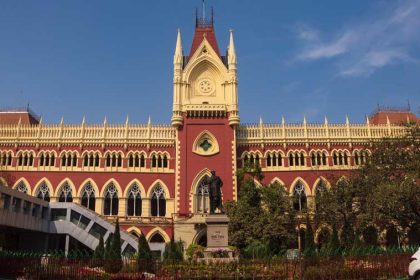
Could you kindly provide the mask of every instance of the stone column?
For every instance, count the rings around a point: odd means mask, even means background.
[[[151,206],[150,199],[148,198],[143,198],[142,201],[142,215],[140,216],[145,217],[149,217],[151,212]]]
[[[96,198],[95,207],[95,212],[101,215],[103,212],[103,206],[104,198],[100,197],[98,197]]]
[[[127,208],[127,200],[124,198],[119,198],[118,211],[118,216],[126,216],[127,214],[126,210]]]

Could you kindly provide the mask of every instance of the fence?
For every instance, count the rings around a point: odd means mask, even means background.
[[[215,259],[212,263],[196,262],[163,262],[157,261],[139,262],[134,258],[124,258],[122,262],[122,269],[117,273],[107,273],[104,268],[110,268],[121,265],[121,261],[109,260],[97,260],[85,257],[67,258],[57,255],[45,255],[41,256],[23,255],[16,256],[0,254],[0,277],[16,279],[108,279],[234,279],[299,279],[299,261],[282,258],[270,260],[239,260],[228,262],[222,262]],[[408,259],[412,253],[401,253],[397,254],[361,256],[308,257],[302,260],[302,273],[305,280],[330,279],[389,279],[407,276]]]

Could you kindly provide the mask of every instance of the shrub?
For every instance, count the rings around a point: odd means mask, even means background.
[[[195,244],[191,244],[186,250],[186,255],[189,260],[194,259],[194,260],[199,258],[203,258],[204,256],[204,247],[200,245]]]

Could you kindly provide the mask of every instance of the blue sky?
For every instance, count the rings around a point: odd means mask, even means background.
[[[346,113],[352,122],[363,122],[365,114],[371,113],[378,104],[392,106],[405,106],[409,99],[413,111],[419,115],[420,94],[420,0],[390,1],[367,1],[363,0],[341,1],[265,1],[243,0],[234,1],[206,0],[207,6],[214,6],[216,33],[220,49],[224,54],[228,41],[228,30],[233,27],[238,60],[240,116],[243,123],[258,122],[260,115],[266,123],[280,122],[283,114],[287,122],[301,122],[305,114],[309,122],[323,122],[325,114],[331,123],[345,121]],[[2,0],[0,4],[0,107],[14,107],[30,105],[47,122],[59,122],[62,115],[66,123],[80,123],[84,114],[88,123],[102,123],[105,115],[110,123],[123,123],[127,115],[132,123],[145,123],[150,114],[153,123],[170,123],[172,103],[172,61],[177,28],[181,28],[184,52],[188,53],[193,36],[195,7],[202,7],[199,0],[108,1],[100,0],[46,1]]]

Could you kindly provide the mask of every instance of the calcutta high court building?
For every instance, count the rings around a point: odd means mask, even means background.
[[[137,236],[143,234],[150,243],[167,243],[172,237],[185,241],[187,247],[190,243],[202,244],[206,242],[205,218],[209,210],[209,194],[205,180],[214,169],[224,182],[222,192],[224,202],[238,199],[238,187],[236,172],[246,161],[260,164],[264,176],[263,185],[276,182],[285,187],[291,196],[299,192],[302,206],[311,209],[319,187],[328,187],[337,179],[364,163],[369,155],[372,143],[379,139],[403,134],[405,129],[401,122],[419,121],[410,110],[379,109],[361,124],[352,124],[347,121],[341,124],[330,124],[326,118],[323,124],[311,124],[304,121],[299,124],[288,124],[283,120],[276,124],[259,123],[250,125],[241,124],[238,103],[238,92],[237,61],[233,33],[230,32],[229,45],[226,53],[222,53],[218,46],[212,17],[208,19],[196,17],[194,37],[188,52],[183,49],[180,30],[177,35],[173,63],[173,101],[172,116],[167,125],[133,124],[127,120],[125,124],[109,124],[106,120],[100,125],[86,123],[84,119],[80,125],[69,125],[64,123],[46,124],[29,109],[4,110],[0,112],[0,147],[1,181],[4,185],[49,201],[71,202],[83,205],[110,221],[119,219],[122,229]]]

